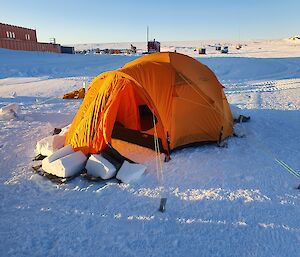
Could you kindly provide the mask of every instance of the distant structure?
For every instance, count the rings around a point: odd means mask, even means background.
[[[50,38],[49,41],[51,44],[56,44],[56,38]]]
[[[74,47],[65,47],[55,43],[43,43],[37,41],[37,37],[36,30],[17,26],[1,23],[0,24],[0,48],[3,48],[15,50],[32,51],[48,52],[59,53],[74,53]]]
[[[149,41],[149,26],[147,26],[147,53],[151,53],[160,52],[160,42],[156,41],[155,42],[155,38],[153,41]]]
[[[296,35],[294,36],[289,38],[289,40],[291,40],[295,41],[300,40],[300,35]]]
[[[137,50],[136,46],[135,46],[131,44],[131,49],[130,49],[132,53],[136,53],[137,51]]]
[[[198,51],[199,54],[204,54],[205,56],[206,52],[206,48],[199,48]]]
[[[155,42],[155,38],[153,41],[148,41],[147,48],[148,51],[146,52],[151,53],[160,52],[160,42],[156,41]]]
[[[239,50],[243,47],[242,46],[241,44],[237,44],[236,47],[237,50]]]
[[[221,45],[216,45],[215,48],[216,51],[221,51]]]
[[[227,54],[229,50],[228,46],[224,46],[221,51],[221,53],[223,53]]]
[[[67,46],[63,46],[61,45],[60,47],[61,53],[68,54],[75,54],[75,52],[74,47]]]

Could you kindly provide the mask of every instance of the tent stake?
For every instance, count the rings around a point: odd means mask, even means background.
[[[163,213],[164,211],[165,213],[166,207],[167,198],[161,198],[160,203],[159,211]]]

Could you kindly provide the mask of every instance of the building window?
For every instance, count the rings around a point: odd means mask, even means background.
[[[26,40],[30,40],[30,35],[29,34],[25,34],[25,38]]]
[[[16,33],[12,32],[7,31],[6,34],[7,38],[15,39],[15,34]]]

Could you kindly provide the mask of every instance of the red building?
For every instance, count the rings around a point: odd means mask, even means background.
[[[36,51],[61,53],[61,46],[58,44],[45,43],[37,42],[36,30],[6,24],[0,23],[0,48],[5,48],[15,50]]]

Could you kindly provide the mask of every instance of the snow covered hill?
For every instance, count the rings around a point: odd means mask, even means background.
[[[231,55],[198,59],[213,70],[226,88],[225,92],[230,103],[240,108],[244,114],[251,116],[251,120],[242,127],[245,138],[229,138],[227,148],[219,148],[213,145],[183,149],[173,153],[171,162],[164,163],[164,182],[162,186],[157,183],[155,168],[149,167],[141,180],[135,184],[119,184],[113,181],[108,183],[90,182],[79,177],[65,185],[56,185],[31,171],[36,141],[50,134],[55,127],[62,127],[71,122],[81,102],[61,100],[63,94],[91,81],[93,77],[104,71],[116,69],[137,56],[83,55],[67,55],[10,51],[0,49],[0,107],[13,103],[19,104],[18,117],[0,116],[0,242],[0,256],[223,256],[299,256],[300,232],[300,190],[296,189],[300,183],[300,179],[294,176],[277,162],[282,161],[300,173],[300,61],[298,47],[293,51],[287,46],[280,46],[287,52],[269,52],[256,48],[252,57]],[[167,197],[167,211],[163,214],[157,211],[161,196]],[[279,56],[287,58],[273,58]]]

